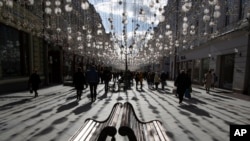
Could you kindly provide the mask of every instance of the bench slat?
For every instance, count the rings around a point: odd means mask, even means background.
[[[74,140],[75,141],[81,141],[81,139],[85,139],[88,135],[88,133],[90,133],[93,127],[96,126],[97,123],[93,121],[88,121],[91,123],[89,127],[87,128],[86,129],[86,130],[81,131],[78,135]]]
[[[167,136],[165,131],[166,131],[162,125],[161,123],[156,123],[160,126],[157,126],[161,129],[159,130],[162,131],[162,135],[163,137],[166,141],[170,141],[170,138]]]
[[[157,120],[147,121],[149,122],[144,122],[138,119],[132,105],[128,102],[126,102],[123,107],[122,118],[119,130],[118,130],[120,135],[124,136],[128,136],[129,140],[138,141],[169,141],[169,139],[166,134],[164,129],[162,126],[161,122]]]
[[[84,125],[79,129],[77,131],[70,139],[69,141],[101,141],[106,139],[108,135],[109,136],[115,137],[113,136],[117,133],[116,126],[117,122],[118,124],[118,119],[120,114],[122,110],[122,103],[116,103],[113,107],[110,114],[106,120],[102,121],[97,121],[93,119],[86,119]]]
[[[146,141],[154,141],[153,135],[152,134],[152,130],[150,124],[145,124],[147,128],[147,130],[146,130],[148,133],[148,139],[147,137]]]

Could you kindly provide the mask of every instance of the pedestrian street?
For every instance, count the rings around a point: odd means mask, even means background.
[[[183,104],[178,104],[178,98],[172,93],[173,87],[173,82],[168,80],[168,86],[163,90],[150,90],[144,80],[144,85],[142,90],[136,90],[135,86],[132,86],[131,90],[115,92],[109,92],[105,95],[104,88],[104,84],[98,84],[97,99],[95,102],[91,103],[89,88],[83,90],[83,94],[80,101],[76,101],[76,92],[74,88],[70,86],[56,85],[52,87],[42,88],[38,90],[38,97],[34,99],[34,94],[31,94],[27,91],[12,93],[10,94],[0,95],[0,141],[67,141],[83,124],[87,118],[92,118],[101,121],[107,118],[114,104],[118,102],[124,103],[128,101],[132,104],[139,119],[143,121],[160,120],[166,130],[167,135],[174,141],[229,141],[229,124],[250,124],[250,101],[229,96],[232,94],[219,89],[211,90],[211,94],[206,94],[205,90],[199,87],[193,87],[192,99],[184,99]],[[117,132],[116,141],[125,140],[129,140],[125,137],[121,137]]]

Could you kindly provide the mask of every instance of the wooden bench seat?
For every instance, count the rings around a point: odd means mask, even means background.
[[[69,140],[70,141],[105,141],[107,137],[107,136],[111,136],[113,139],[117,132],[116,127],[118,122],[119,116],[122,110],[122,103],[116,103],[112,109],[112,110],[109,116],[106,120],[102,121],[97,121],[93,119],[87,119],[82,127],[79,129],[77,131]]]
[[[123,112],[122,116],[119,130],[119,134],[123,136],[127,136],[130,141],[170,141],[170,140],[165,131],[160,121],[156,120],[154,120],[147,122],[143,122],[139,120],[133,108],[132,104],[131,104],[127,102],[123,105]]]

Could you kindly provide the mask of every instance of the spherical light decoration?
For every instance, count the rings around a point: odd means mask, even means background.
[[[213,5],[217,4],[218,1],[216,0],[208,0],[209,5]]]
[[[59,28],[56,29],[58,33],[59,32],[62,30]]]
[[[205,8],[207,9],[204,9],[204,13],[207,14],[210,12],[209,9]]]
[[[77,38],[77,41],[81,41],[82,39],[81,35],[80,37],[79,35]]]
[[[210,21],[209,26],[214,26],[216,24],[212,21]]]
[[[34,4],[34,0],[29,0],[29,4],[32,5]]]
[[[68,35],[68,40],[71,40],[72,38],[72,36]]]
[[[48,7],[45,8],[45,13],[47,14],[51,14],[52,13],[52,9]]]
[[[189,11],[185,5],[182,6],[182,11],[184,12],[188,12]]]
[[[57,7],[56,9],[55,7],[55,14],[59,15],[59,14],[63,13],[62,12],[61,8]]]
[[[188,24],[184,22],[182,25],[183,29],[187,29],[188,28]]]
[[[182,33],[183,35],[187,35],[187,30],[183,30]]]
[[[166,26],[166,29],[170,29],[170,25],[168,23]]]
[[[97,31],[97,35],[102,35],[102,30],[98,29]]]
[[[98,23],[97,27],[100,28],[102,27],[102,24],[100,23]]]
[[[66,2],[71,3],[73,1],[71,0],[66,0]]]
[[[74,9],[73,8],[70,4],[66,4],[65,6],[65,10],[66,12],[70,12]]]
[[[92,35],[88,34],[87,37],[87,39],[91,39],[92,37]]]
[[[68,33],[72,33],[72,31],[71,27],[67,27],[67,31]]]
[[[210,20],[210,16],[206,15],[203,16],[203,21],[206,22],[208,22]]]
[[[190,33],[191,35],[195,35],[195,31],[193,30],[191,30]]]
[[[89,3],[87,2],[82,2],[81,7],[83,10],[87,10],[89,7]]]
[[[219,5],[215,5],[215,10],[218,10],[216,11],[220,10],[220,6]]]
[[[188,18],[187,17],[183,17],[183,21],[186,22],[188,21]]]
[[[61,4],[62,3],[58,0],[56,0],[55,3],[56,6],[60,6]]]
[[[11,7],[9,8],[13,8],[13,1],[11,0],[7,0],[6,2],[6,6]]]
[[[82,27],[83,30],[86,30],[86,26],[84,24]]]
[[[221,14],[220,11],[215,11],[214,13],[214,17],[217,18],[219,18]]]
[[[165,16],[161,15],[159,17],[159,21],[162,22],[165,20]]]
[[[50,6],[51,4],[51,2],[49,0],[45,2],[46,7],[47,6]]]

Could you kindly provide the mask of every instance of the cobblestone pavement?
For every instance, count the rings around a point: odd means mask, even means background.
[[[168,136],[174,141],[229,141],[229,124],[250,124],[250,107],[249,96],[235,94],[229,91],[216,88],[212,90],[210,94],[206,94],[203,88],[199,86],[194,86],[192,94],[192,100],[184,99],[184,103],[180,105],[177,98],[172,92],[174,82],[168,81],[168,85],[165,90],[150,90],[145,82],[142,90],[136,90],[135,87],[126,91],[104,93],[104,84],[98,85],[98,100],[91,104],[89,97],[89,89],[85,89],[83,92],[82,100],[76,101],[76,93],[73,87],[60,85],[41,89],[39,91],[39,97],[35,98],[27,91],[3,95],[0,95],[0,141],[67,141],[84,122],[88,118],[92,118],[100,121],[107,118],[113,106],[117,102],[124,102],[128,101],[133,105],[137,115],[142,121],[147,121],[156,119],[162,121],[164,127]],[[126,138],[116,135],[116,141],[127,140]]]

